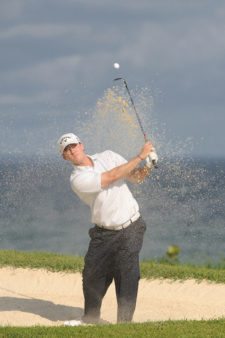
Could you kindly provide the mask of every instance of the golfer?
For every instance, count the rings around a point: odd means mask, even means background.
[[[85,259],[83,273],[84,313],[82,320],[85,323],[100,323],[100,311],[103,298],[109,286],[114,279],[118,306],[117,317],[117,322],[131,322],[135,308],[140,277],[139,262],[139,253],[142,247],[144,233],[146,229],[145,223],[141,217],[138,204],[126,184],[126,180],[135,183],[141,183],[151,171],[151,165],[139,167],[140,163],[145,160],[153,149],[153,145],[149,142],[145,143],[143,147],[137,155],[128,161],[118,154],[109,150],[90,156],[86,154],[84,145],[77,136],[72,133],[61,135],[58,144],[59,150],[64,160],[70,161],[74,167],[70,180],[72,189],[84,203],[91,208],[91,220],[94,226],[88,231],[91,239]],[[65,325],[78,325],[76,320],[65,322]]]

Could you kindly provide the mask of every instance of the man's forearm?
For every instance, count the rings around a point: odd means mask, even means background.
[[[101,185],[103,189],[112,183],[120,179],[128,177],[129,175],[137,166],[142,160],[140,156],[137,156],[135,157],[126,163],[117,167],[114,168],[109,171],[102,173],[101,178]]]

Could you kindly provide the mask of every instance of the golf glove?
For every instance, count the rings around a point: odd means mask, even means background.
[[[151,168],[157,164],[158,160],[158,156],[154,148],[153,151],[151,151],[149,155],[146,159],[145,162],[146,160],[146,166],[149,168]]]

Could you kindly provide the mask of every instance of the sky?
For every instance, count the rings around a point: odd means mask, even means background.
[[[96,102],[102,97],[105,90],[113,85],[113,80],[118,74],[113,67],[113,62],[119,62],[121,66],[119,72],[128,81],[130,88],[138,90],[148,88],[154,102],[152,110],[158,129],[163,128],[164,143],[185,143],[187,139],[191,140],[191,151],[194,156],[225,157],[225,97],[224,93],[225,83],[225,2],[221,0],[123,0],[0,0],[0,89],[0,154],[6,156],[14,154],[39,154],[43,155],[56,154],[55,143],[59,136],[65,132],[75,132],[79,134],[80,119],[85,120],[85,113],[95,109]],[[92,132],[89,143],[95,143]]]

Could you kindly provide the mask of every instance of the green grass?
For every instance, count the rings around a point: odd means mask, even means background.
[[[118,337],[122,338],[143,337],[156,337],[161,338],[165,337],[192,338],[208,338],[225,337],[225,319],[218,320],[202,321],[179,321],[151,322],[139,324],[133,324],[103,325],[76,327],[72,328],[66,327],[43,327],[39,326],[33,327],[0,327],[0,337],[24,337],[65,337]],[[157,278],[167,278],[176,280],[195,279],[200,281],[204,279],[210,281],[221,283],[225,283],[225,267],[223,262],[214,266],[207,264],[204,266],[195,266],[171,261],[162,260],[158,261],[145,261],[141,262],[141,270],[142,278],[152,279]],[[79,257],[43,252],[27,252],[7,250],[0,250],[0,267],[17,267],[37,269],[46,269],[52,271],[77,272],[81,272],[83,268],[83,258]]]
[[[83,267],[83,258],[78,256],[74,256],[64,255],[46,252],[28,252],[9,250],[0,250],[0,267],[6,266],[27,268],[38,269],[45,269],[56,272],[58,271],[77,272],[81,272]]]
[[[146,337],[159,338],[169,337],[178,338],[207,338],[209,337],[214,338],[225,337],[225,320],[213,320],[211,321],[175,321],[157,322],[137,324],[100,325],[77,327],[34,327],[28,328],[8,327],[0,328],[0,337],[11,337],[9,338],[19,337],[23,338],[30,337],[34,338],[37,337],[64,337],[62,338],[71,337],[95,337],[108,338],[112,337],[125,338],[129,338],[138,337],[142,338]]]
[[[217,266],[213,267],[203,266],[197,266],[189,264],[184,264],[165,262],[145,261],[141,263],[141,273],[142,277],[147,279],[154,278],[166,278],[176,280],[194,279],[199,281],[206,280],[218,283],[225,283],[225,268]]]
[[[209,266],[209,264],[202,266],[196,266],[188,264],[182,264],[175,262],[165,261],[141,261],[141,274],[142,278],[152,279],[157,278],[166,278],[176,280],[195,279],[199,281],[206,280],[218,283],[225,283],[225,268],[224,263],[221,263],[216,266]],[[7,250],[0,250],[0,267],[7,266],[39,269],[40,268],[46,269],[52,271],[77,272],[81,272],[83,268],[83,258],[81,257],[42,252],[27,252]]]

